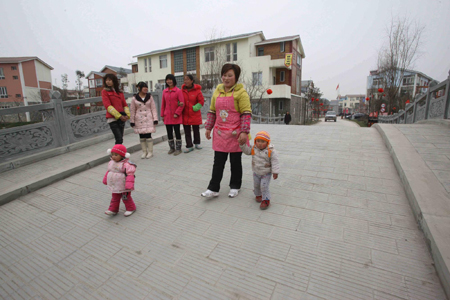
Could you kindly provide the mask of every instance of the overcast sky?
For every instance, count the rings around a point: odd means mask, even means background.
[[[3,13],[0,31],[0,56],[37,56],[54,68],[52,72],[53,84],[61,85],[61,73],[69,74],[69,87],[74,89],[77,69],[84,71],[87,75],[91,70],[98,71],[105,65],[109,65],[128,68],[133,56],[155,50],[207,40],[212,30],[227,36],[262,31],[267,39],[299,34],[307,57],[303,61],[302,80],[312,79],[328,99],[336,99],[336,87],[339,83],[341,95],[358,93],[365,94],[367,76],[371,69],[376,69],[377,52],[385,37],[385,29],[393,15],[407,16],[427,27],[423,37],[422,55],[413,68],[439,81],[446,80],[450,67],[450,0],[385,0],[377,1],[295,0],[225,1],[203,0],[163,1],[117,0],[0,0],[0,9]]]

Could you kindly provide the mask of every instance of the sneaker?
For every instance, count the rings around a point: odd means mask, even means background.
[[[125,217],[131,216],[136,210],[132,211],[126,211],[124,214]]]
[[[203,148],[199,145],[201,144],[195,144],[195,149],[200,150]]]
[[[184,150],[184,153],[188,153],[194,151],[194,147],[190,147],[192,148],[186,148],[188,149]]]
[[[108,210],[104,212],[106,213],[104,214],[109,215],[113,215],[111,216],[117,215],[117,212],[113,212],[113,211]]]
[[[262,201],[262,196],[256,196],[256,202],[261,203]]]
[[[233,198],[237,196],[239,192],[239,189],[230,189],[230,191],[228,195],[230,198]]]
[[[208,189],[206,191],[201,194],[201,196],[208,198],[216,197],[219,196],[219,192],[214,192]]]
[[[267,209],[270,205],[270,200],[264,200],[261,202],[260,209],[263,210]]]

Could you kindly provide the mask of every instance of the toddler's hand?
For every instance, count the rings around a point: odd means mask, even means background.
[[[211,130],[206,130],[205,132],[205,136],[207,139],[208,140],[212,139],[211,138]]]
[[[278,174],[273,174],[273,178],[275,181],[278,177]]]

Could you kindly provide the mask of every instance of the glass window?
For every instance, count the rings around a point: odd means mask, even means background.
[[[284,102],[283,101],[279,101],[279,110],[283,110],[283,104]]]
[[[178,51],[174,52],[174,72],[183,72],[183,53],[181,49],[180,51]]]
[[[160,65],[160,69],[165,68],[167,68],[167,55],[161,55],[160,57],[159,55]]]
[[[237,61],[238,57],[237,59],[237,42],[235,43],[233,43],[233,61]]]
[[[160,79],[162,80],[158,80],[158,83],[161,87],[161,89],[165,89],[166,88],[165,79]]]
[[[0,68],[0,79],[5,79],[3,68]]]
[[[96,87],[101,87],[103,84],[103,80],[101,79],[96,79]]]
[[[13,79],[16,80],[18,79],[18,76],[13,76]]]
[[[15,66],[11,66],[11,70],[17,70],[17,67]]]
[[[226,44],[226,61],[229,62],[231,61],[231,44]]]
[[[89,87],[95,87],[95,81],[93,80],[89,80]]]
[[[6,87],[0,87],[0,98],[8,98],[7,89]]]
[[[144,62],[144,72],[147,72],[147,68],[148,70],[147,65],[147,60],[145,57]]]
[[[180,75],[182,76],[175,76],[175,78],[177,82],[177,87],[180,88],[181,88],[181,87],[184,82],[184,75]]]
[[[153,91],[153,83],[151,80],[149,83],[149,91]]]
[[[297,59],[296,58],[297,62],[297,65],[300,66],[301,66],[301,55],[298,53],[296,53]]]
[[[280,52],[285,52],[285,42],[280,42]]]
[[[151,58],[148,58],[148,71],[151,72],[152,72]]]
[[[285,71],[281,71],[280,74],[280,82],[284,82],[285,80]]]
[[[212,47],[206,47],[204,48],[205,54],[205,62],[214,61],[214,49],[216,48]]]
[[[196,48],[191,48],[186,50],[186,57],[187,61],[186,63],[187,67],[187,71],[197,70],[196,69]]]
[[[16,94],[16,98],[21,98],[21,94]]]
[[[258,47],[257,54],[257,56],[264,56],[264,48],[262,47]]]
[[[262,72],[253,72],[252,75],[253,80],[252,83],[255,86],[261,86],[262,84]]]

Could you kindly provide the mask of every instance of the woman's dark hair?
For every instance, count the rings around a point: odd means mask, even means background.
[[[177,84],[175,77],[173,74],[168,74],[165,79],[165,83],[168,84],[166,83],[168,79],[172,80],[173,81],[173,85],[176,86]]]
[[[190,74],[186,74],[185,77],[187,77],[194,82],[192,83],[195,83],[194,77]]]
[[[143,81],[139,82],[136,86],[137,87],[139,92],[141,91],[141,89],[145,87],[148,88],[148,85],[144,82]]]
[[[103,79],[103,87],[106,88],[110,88],[106,83],[106,79],[111,79],[113,82],[113,87],[116,93],[121,93],[121,91],[119,87],[119,82],[117,77],[113,74],[106,74]]]
[[[236,82],[239,80],[239,77],[241,73],[241,69],[240,68],[237,64],[232,64],[228,63],[224,65],[223,66],[221,72],[221,76],[222,76],[230,70],[233,70],[234,74],[235,74]]]

